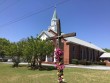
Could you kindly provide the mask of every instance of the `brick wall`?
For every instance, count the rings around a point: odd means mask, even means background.
[[[69,64],[70,54],[69,52],[70,48],[69,50],[70,46],[68,44],[67,45],[65,41],[64,44],[64,64]]]

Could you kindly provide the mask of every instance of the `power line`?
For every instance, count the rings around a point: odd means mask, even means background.
[[[9,25],[20,21],[24,19],[28,18],[32,16],[43,12],[50,9],[56,7],[53,5],[48,7],[33,13],[26,15],[24,15],[16,19],[10,21],[4,24],[0,25],[0,27],[8,26]],[[71,0],[65,0],[57,3],[56,2],[56,6],[58,6],[63,4]]]
[[[7,6],[0,11],[0,13],[1,13],[11,7],[15,5],[16,5],[17,2],[21,0],[17,0],[17,1]],[[5,0],[5,1],[6,1],[7,0]]]
[[[15,23],[20,21],[24,19],[32,16],[36,14],[38,14],[45,11],[54,7],[55,6],[50,6],[52,7],[49,7],[45,9],[39,11],[35,13],[29,14],[31,15],[23,16],[14,20],[8,22],[2,25],[0,25],[0,27],[2,27]]]

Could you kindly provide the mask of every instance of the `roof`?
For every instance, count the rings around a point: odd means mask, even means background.
[[[40,37],[44,34],[48,36],[49,37],[55,36],[53,34],[47,31],[44,31],[44,30],[39,34],[39,38]]]
[[[50,37],[55,36],[53,34],[47,31],[44,31],[45,33],[46,34]]]
[[[77,38],[75,37],[67,37],[69,38],[64,38],[66,39],[68,43],[73,43],[77,44],[88,47],[89,48],[90,48],[103,52],[105,52],[103,49],[91,43],[85,41]],[[46,31],[42,31],[40,35],[38,36],[40,36],[44,33],[45,34],[49,37],[55,36],[50,32]],[[63,32],[62,34],[64,34]]]
[[[69,37],[64,39],[68,40],[66,41],[69,42],[76,43],[77,44],[91,48],[102,52],[106,52],[104,50],[97,46],[91,43],[85,41],[77,38],[75,37]]]
[[[106,53],[108,52],[104,53],[99,57],[102,58],[110,58],[110,53]]]

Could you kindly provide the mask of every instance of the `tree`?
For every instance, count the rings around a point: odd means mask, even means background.
[[[46,55],[50,56],[50,54],[51,56],[54,50],[54,48],[53,41],[52,43],[49,39],[48,41],[44,40],[38,39],[38,47],[37,45],[38,49],[37,47],[38,51],[39,54],[38,55],[39,68],[41,68],[42,59],[46,57]]]
[[[110,49],[106,48],[102,49],[106,51],[106,52],[110,52]]]
[[[11,57],[14,64],[13,63],[13,67],[18,67],[20,60],[20,56],[22,56],[22,44],[23,43],[19,42],[14,43],[16,42],[12,42],[5,48],[6,52],[6,55]]]
[[[49,40],[48,41],[44,40],[41,40],[41,39],[37,37],[35,39],[32,35],[31,37],[29,37],[18,42],[11,42],[5,39],[0,39],[0,55],[5,56],[3,55],[9,56],[13,58],[13,63],[14,63],[13,67],[18,67],[18,65],[20,61],[20,59],[21,57],[26,59],[26,61],[28,61],[29,64],[31,61],[31,68],[33,69],[37,68],[41,68],[41,66],[43,58],[45,58],[47,54],[48,56],[52,55],[54,47],[53,43]]]
[[[46,55],[50,55],[53,51],[53,47],[54,49],[53,44],[53,43],[49,41],[43,40],[41,40],[41,39],[37,37],[35,39],[32,35],[31,37],[28,37],[26,42],[25,43],[24,50],[23,48],[23,53],[28,60],[29,61],[31,61],[31,68],[33,69],[37,68],[41,68],[41,64],[44,57],[46,57]]]
[[[0,57],[2,57],[4,59],[6,55],[6,48],[9,46],[10,42],[10,41],[4,38],[0,38]]]

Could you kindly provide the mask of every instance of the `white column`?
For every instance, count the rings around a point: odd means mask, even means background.
[[[45,62],[48,62],[48,58],[46,54]]]
[[[56,62],[56,58],[54,56],[54,62]]]
[[[54,62],[56,62],[56,54],[55,56],[56,47],[54,50]]]

